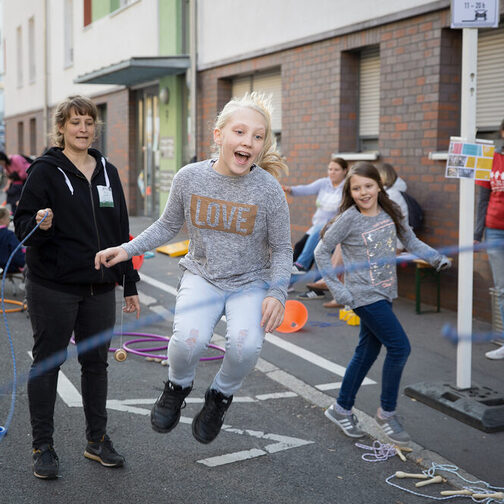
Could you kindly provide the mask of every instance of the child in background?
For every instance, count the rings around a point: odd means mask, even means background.
[[[343,184],[348,168],[348,164],[344,159],[332,156],[327,169],[327,177],[320,178],[309,184],[292,186],[282,186],[285,192],[293,196],[304,196],[317,194],[316,205],[317,209],[312,218],[312,225],[305,235],[306,237],[302,251],[296,259],[291,270],[293,275],[299,275],[307,272],[310,268],[314,259],[314,250],[320,238],[320,232],[327,222],[337,214],[341,201]],[[317,296],[308,296],[307,299],[312,299]]]
[[[408,223],[409,215],[407,204],[402,194],[407,189],[407,185],[402,178],[398,177],[397,173],[391,164],[387,163],[384,163],[377,166],[382,182],[387,194],[391,200],[399,206],[402,216],[405,218],[405,222]],[[399,239],[397,242],[397,253],[403,252],[404,248]]]
[[[325,415],[332,421],[349,437],[358,438],[364,435],[352,410],[360,385],[379,354],[382,344],[387,351],[382,374],[381,404],[374,420],[394,444],[407,444],[410,438],[395,414],[401,376],[410,351],[410,345],[406,334],[392,310],[392,300],[397,297],[396,248],[398,236],[408,251],[424,259],[439,270],[450,266],[450,261],[417,238],[402,215],[398,206],[389,199],[377,169],[369,162],[359,162],[350,169],[345,183],[340,213],[327,230],[315,251],[315,256],[318,266],[335,298],[354,310],[361,322],[358,346],[347,368],[337,401],[325,411]],[[353,264],[366,265],[356,270],[345,271],[344,286],[332,272],[331,255],[337,244],[341,244],[344,264],[347,268]]]
[[[163,392],[151,411],[151,425],[154,430],[162,433],[171,431],[179,421],[185,397],[191,392],[199,359],[209,344],[215,326],[225,313],[227,323],[226,350],[221,367],[207,391],[203,408],[193,419],[192,434],[200,443],[211,443],[219,433],[227,410],[245,378],[253,369],[259,357],[265,333],[274,331],[282,322],[292,263],[292,254],[288,206],[282,188],[276,179],[287,167],[275,147],[272,131],[269,100],[257,92],[229,102],[220,113],[214,126],[214,141],[218,149],[218,158],[206,160],[185,166],[174,177],[168,201],[162,216],[134,240],[97,253],[95,265],[98,270],[102,264],[108,267],[159,246],[174,238],[185,221],[190,235],[189,253],[179,262],[183,272],[177,296],[172,335],[168,348],[169,375]]]
[[[3,189],[6,194],[6,201],[11,207],[12,215],[16,212],[18,202],[20,198],[23,186],[27,177],[27,170],[31,163],[25,156],[19,155],[15,155],[7,156],[5,152],[0,151],[0,165],[8,178],[7,183]]]
[[[10,256],[16,247],[19,245],[19,241],[13,231],[9,230],[8,228],[10,221],[10,213],[8,209],[4,207],[0,207],[0,268],[4,269]],[[12,259],[9,268],[8,273],[19,273],[25,265],[25,254],[21,247],[16,253]]]

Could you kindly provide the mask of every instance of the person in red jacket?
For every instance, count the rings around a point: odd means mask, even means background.
[[[27,170],[31,163],[29,162],[27,158],[21,155],[17,155],[7,156],[5,152],[0,151],[0,165],[6,174],[8,179],[7,183],[3,189],[7,196],[6,200],[11,207],[12,214],[14,214],[17,208],[17,204],[21,195],[23,185],[27,177]]]
[[[486,242],[490,245],[494,242],[500,241],[501,245],[488,248],[487,252],[494,282],[501,319],[504,320],[504,248],[501,244],[504,240],[504,147],[501,152],[495,152],[489,181],[475,181],[480,187],[474,238],[475,242],[481,242],[484,233]],[[491,360],[504,359],[504,344],[497,349],[488,352],[484,355]],[[500,126],[500,137],[504,140],[504,119]]]

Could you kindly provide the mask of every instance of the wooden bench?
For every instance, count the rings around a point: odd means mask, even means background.
[[[421,315],[421,287],[422,283],[429,282],[435,283],[437,295],[436,312],[440,312],[440,290],[441,280],[440,278],[441,272],[439,272],[427,262],[422,259],[414,259],[413,262],[416,266],[415,273],[415,291],[416,313]]]

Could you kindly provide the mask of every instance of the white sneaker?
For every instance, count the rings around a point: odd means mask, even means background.
[[[495,350],[491,351],[485,353],[485,356],[489,359],[495,360],[504,359],[504,345],[501,346],[501,347]]]

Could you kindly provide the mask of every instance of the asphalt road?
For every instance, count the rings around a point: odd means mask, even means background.
[[[434,462],[455,464],[466,478],[478,477],[496,486],[504,486],[504,472],[500,462],[504,433],[486,434],[401,395],[399,409],[415,443],[406,463],[395,457],[384,462],[370,463],[360,457],[370,451],[356,447],[354,441],[342,435],[323,415],[323,409],[335,399],[339,382],[357,341],[358,328],[348,326],[315,302],[307,302],[310,317],[303,331],[288,335],[274,334],[266,340],[261,359],[230,407],[221,435],[210,445],[199,444],[191,435],[190,421],[202,405],[204,393],[220,365],[220,361],[201,362],[180,425],[169,434],[157,434],[150,427],[149,412],[165,381],[168,368],[129,353],[126,362],[115,362],[111,353],[109,372],[109,433],[118,451],[127,458],[123,469],[107,469],[83,457],[85,444],[83,411],[80,401],[80,370],[74,357],[63,365],[55,416],[55,447],[60,458],[60,477],[55,481],[42,481],[33,477],[31,467],[31,442],[25,377],[30,364],[31,332],[26,313],[8,314],[19,376],[14,416],[7,435],[0,442],[0,503],[20,503],[149,502],[192,503],[417,503],[434,501],[389,485],[386,481],[398,470],[417,473]],[[405,372],[403,385],[431,379],[451,381],[454,373],[454,347],[438,335],[443,324],[456,316],[449,312],[415,315],[412,302],[398,301],[395,308],[412,341],[413,352]],[[169,318],[178,277],[177,259],[158,254],[144,261],[141,271],[142,318],[155,313],[169,317],[148,326],[140,324],[136,331],[170,336]],[[359,394],[356,406],[367,430],[377,435],[370,420],[378,404],[381,361],[375,364]],[[0,426],[5,423],[11,402],[12,361],[4,327],[0,329]],[[502,392],[502,362],[489,362],[481,356],[490,346],[489,342],[473,350],[473,379]],[[390,482],[423,494],[439,496],[439,490],[464,485],[455,476],[450,476],[447,484],[415,489],[412,481],[393,478]],[[144,228],[148,219],[132,219],[134,235]],[[216,327],[216,344],[225,332],[224,321]],[[120,322],[121,292],[117,290],[118,326]],[[367,437],[360,441],[370,446],[374,439]],[[6,296],[17,299],[8,285]],[[123,323],[129,325],[133,318],[124,317]]]

